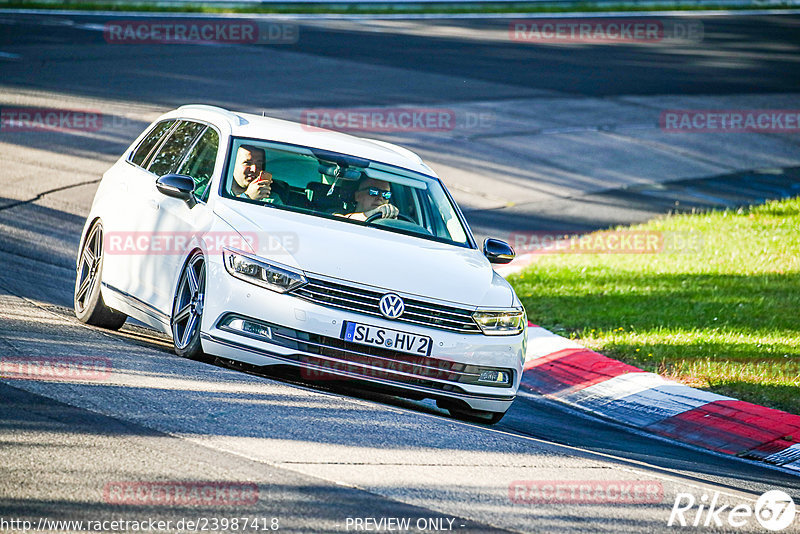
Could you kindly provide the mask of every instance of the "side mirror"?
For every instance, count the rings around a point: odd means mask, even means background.
[[[512,261],[515,257],[515,252],[511,246],[502,240],[488,238],[484,241],[483,250],[484,255],[488,258],[489,262],[495,264],[506,264]]]
[[[197,203],[193,193],[195,186],[194,180],[189,176],[174,174],[167,174],[157,179],[156,184],[158,190],[164,195],[182,200],[188,204],[190,209],[194,207]]]

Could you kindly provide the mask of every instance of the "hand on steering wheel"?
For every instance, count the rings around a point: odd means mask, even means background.
[[[364,213],[365,217],[366,217],[365,222],[370,222],[376,219],[381,218],[397,218],[399,214],[399,209],[391,204],[384,204]]]
[[[387,204],[375,209],[364,213],[367,217],[365,220],[366,223],[370,223],[380,218],[391,218],[406,221],[413,224],[418,225],[417,221],[406,215],[399,213],[399,210],[395,207],[389,204]],[[383,215],[383,210],[379,209],[389,206],[395,210],[387,210],[394,214],[393,216],[385,217]]]

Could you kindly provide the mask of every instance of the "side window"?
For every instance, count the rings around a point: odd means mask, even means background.
[[[195,183],[195,197],[205,200],[208,187],[215,166],[219,142],[219,135],[213,128],[208,127],[191,150],[176,173],[192,177]]]
[[[162,176],[171,172],[199,133],[205,128],[205,125],[199,123],[188,121],[183,121],[175,128],[170,136],[162,146],[149,165],[148,170],[158,176]]]
[[[136,149],[130,161],[139,166],[143,166],[148,156],[153,149],[168,131],[176,121],[173,120],[159,122],[144,139],[140,143]]]

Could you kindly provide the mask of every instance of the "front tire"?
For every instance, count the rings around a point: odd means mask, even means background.
[[[90,229],[80,251],[74,293],[73,306],[76,317],[82,322],[91,325],[116,330],[120,328],[127,320],[127,315],[106,306],[103,300],[101,291],[103,260],[103,232],[101,223],[97,221]]]
[[[195,251],[186,262],[179,280],[173,304],[171,323],[171,327],[175,352],[180,356],[196,360],[205,360],[205,355],[202,349],[200,338],[201,325],[206,283],[206,264],[202,251]]]

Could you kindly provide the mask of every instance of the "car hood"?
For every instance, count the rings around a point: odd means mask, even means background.
[[[359,283],[404,294],[476,307],[511,307],[515,301],[513,291],[506,281],[492,270],[491,265],[479,250],[455,246],[374,228],[242,202],[221,200],[214,207],[215,213],[239,232],[245,240],[252,243],[251,252],[275,262],[302,270],[310,276],[316,274]]]

